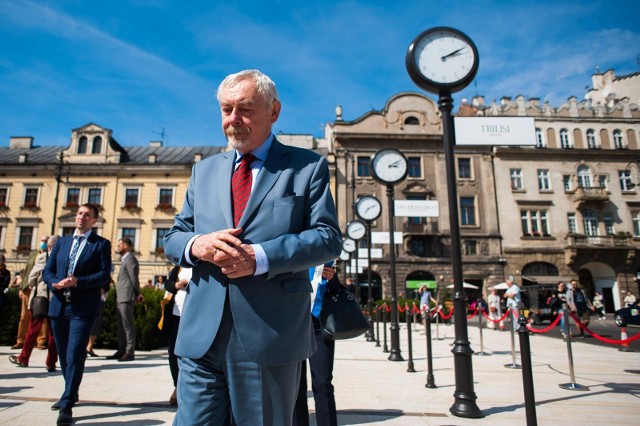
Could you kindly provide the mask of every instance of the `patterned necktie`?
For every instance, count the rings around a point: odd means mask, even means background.
[[[67,276],[71,276],[73,272],[76,258],[80,246],[85,236],[81,235],[82,236],[74,236],[74,240],[71,251],[69,257],[69,263],[67,272]],[[68,298],[70,295],[70,288],[64,288],[63,295]]]
[[[241,157],[241,163],[235,171],[232,177],[233,214],[234,222],[234,226],[237,226],[242,216],[251,193],[252,181],[252,173],[250,164],[256,157],[248,152]]]

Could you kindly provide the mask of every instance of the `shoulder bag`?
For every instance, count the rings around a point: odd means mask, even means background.
[[[369,323],[363,314],[359,305],[354,295],[347,290],[343,285],[337,285],[337,290],[327,289],[322,305],[320,316],[321,332],[325,340],[338,340],[354,338],[363,334],[369,329]]]

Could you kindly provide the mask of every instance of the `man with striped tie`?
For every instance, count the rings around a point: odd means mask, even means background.
[[[92,230],[99,216],[98,208],[91,204],[84,204],[78,208],[75,220],[76,226],[74,234],[59,239],[52,251],[43,272],[43,279],[52,292],[49,311],[53,333],[58,350],[61,368],[65,383],[65,388],[60,400],[50,408],[59,411],[57,425],[72,425],[72,408],[78,400],[78,390],[83,374],[86,357],[86,348],[99,307],[101,294],[100,288],[109,282],[111,266],[111,243]]]

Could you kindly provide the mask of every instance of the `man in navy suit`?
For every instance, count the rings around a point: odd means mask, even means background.
[[[59,401],[51,407],[55,410],[60,410],[56,425],[70,425],[72,421],[72,408],[78,400],[78,390],[83,374],[86,357],[86,348],[100,304],[100,288],[109,282],[111,266],[111,243],[91,230],[99,216],[98,208],[91,204],[85,204],[79,207],[75,220],[76,228],[74,234],[59,239],[52,251],[43,272],[43,278],[52,293],[49,310],[54,337],[59,354],[61,368],[65,383],[65,389]]]
[[[237,425],[291,425],[302,362],[316,351],[309,308],[311,288],[308,275],[309,268],[335,258],[341,252],[341,236],[329,187],[329,174],[326,160],[311,151],[281,144],[271,133],[272,125],[278,118],[281,107],[274,84],[269,77],[255,69],[228,76],[219,86],[217,95],[221,110],[223,131],[234,150],[208,158],[194,165],[182,211],[176,217],[175,223],[165,238],[165,253],[173,263],[193,268],[181,319],[175,351],[179,356],[178,409],[174,425],[222,425],[231,410]]]

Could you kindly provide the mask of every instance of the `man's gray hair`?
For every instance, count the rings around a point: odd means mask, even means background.
[[[278,96],[275,84],[269,77],[258,70],[253,69],[251,70],[246,70],[227,76],[220,84],[217,91],[217,98],[219,102],[226,89],[233,87],[241,81],[249,79],[253,80],[256,84],[258,93],[262,96],[267,105],[271,107],[278,98]]]

